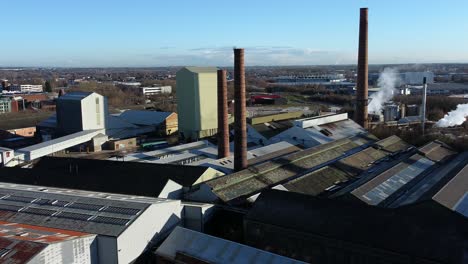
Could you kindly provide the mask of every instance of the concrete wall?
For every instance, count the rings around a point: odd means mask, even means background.
[[[162,133],[166,135],[170,135],[176,133],[178,130],[178,114],[176,113],[172,113],[165,121],[162,129],[165,131],[161,131]]]
[[[161,198],[175,199],[179,199],[182,198],[183,188],[183,186],[169,179],[165,186],[161,192],[158,197]]]
[[[77,263],[98,263],[97,254],[97,250],[96,235],[91,235],[89,236],[75,239],[58,243],[51,244],[49,245],[37,255],[27,263],[42,264],[48,264]]]
[[[177,72],[177,88],[178,110],[178,130],[183,134],[185,138],[197,139],[213,135],[217,133],[217,71],[209,72],[196,73],[184,68]]]
[[[152,205],[143,212],[141,214],[117,239],[118,247],[118,263],[129,263],[136,259],[147,247],[165,237],[176,226],[180,223],[181,214],[180,213],[180,201],[169,201]],[[110,262],[101,262],[105,264]]]
[[[199,88],[200,115],[200,127],[202,131],[207,130],[216,130],[213,132],[204,132],[209,134],[208,136],[215,134],[217,130],[217,111],[218,113],[217,104],[217,72],[215,71],[211,73],[202,73],[198,74]]]
[[[199,110],[197,109],[196,98],[198,98],[197,87],[198,89],[197,80],[197,75],[184,68],[177,72],[176,78],[177,84],[177,98],[178,102],[177,106],[178,116],[178,126],[179,132],[183,133],[183,136],[186,138],[192,137],[193,131],[199,131],[200,127],[198,126],[197,117]]]
[[[98,263],[110,263],[108,264],[118,263],[118,255],[117,240],[115,237],[103,236],[99,235],[97,238],[98,258]]]
[[[97,129],[101,129],[105,128],[105,108],[104,104],[105,102],[103,96],[93,93],[81,101],[82,115],[82,124],[83,130]]]
[[[68,134],[81,131],[83,130],[82,121],[81,123],[82,118],[81,107],[81,102],[76,100],[57,100],[57,126],[59,133]]]

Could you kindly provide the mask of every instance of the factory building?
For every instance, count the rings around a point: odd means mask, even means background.
[[[179,224],[181,208],[180,201],[106,193],[102,193],[16,184],[0,183],[0,221],[40,227],[44,229],[52,228],[61,229],[82,233],[98,235],[93,239],[84,241],[86,245],[91,245],[97,248],[89,255],[94,256],[96,261],[85,261],[85,263],[129,263],[135,260],[145,251],[149,244],[156,243],[160,240]],[[69,257],[74,252],[64,252],[63,257]],[[62,263],[70,263],[66,259],[62,259]],[[77,244],[75,249],[80,250]],[[42,263],[51,263],[47,261]]]
[[[215,135],[217,131],[217,68],[213,67],[185,67],[178,71],[176,77],[177,81],[178,117],[179,132],[182,138],[186,140],[194,140]]]
[[[129,162],[73,158],[43,157],[32,169],[14,168],[2,168],[0,173],[4,176],[1,180],[5,182],[48,186],[62,188],[70,188],[100,192],[118,193],[123,194],[176,199],[180,198],[184,190],[190,189],[193,185],[224,175],[224,174],[214,169],[208,167],[194,166],[184,166],[177,164],[160,164],[137,162]]]
[[[350,263],[403,263],[407,264],[430,263],[450,263],[459,264],[466,263],[468,249],[466,244],[468,227],[466,219],[442,206],[429,201],[401,208],[391,209],[368,206],[332,199],[322,199],[308,195],[275,190],[267,190],[261,194],[250,211],[244,219],[244,237],[247,245],[310,263],[329,263],[333,264]]]
[[[96,93],[84,92],[75,92],[71,93],[68,93],[57,99],[57,129],[60,134],[70,134],[88,130],[105,129],[106,122],[107,104],[105,97]]]

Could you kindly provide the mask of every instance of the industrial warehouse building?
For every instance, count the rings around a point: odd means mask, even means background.
[[[177,109],[179,120],[179,131],[182,138],[196,140],[200,138],[208,137],[216,134],[218,129],[217,118],[217,68],[213,67],[185,67],[177,72],[177,98],[178,100]]]
[[[320,199],[312,196],[276,190],[269,190],[262,193],[245,219],[244,223],[246,244],[258,248],[311,263],[330,263],[334,264],[349,263],[449,263],[460,264],[465,263],[468,258],[468,250],[466,242],[468,231],[468,223],[464,217],[436,203],[430,201],[396,209],[381,208],[331,199]]]
[[[87,250],[90,261],[83,261],[87,263],[129,263],[135,260],[147,248],[149,244],[156,243],[172,230],[180,221],[180,214],[181,210],[180,201],[143,197],[54,188],[14,184],[0,183],[0,221],[42,227],[43,233],[50,228],[67,230],[76,232],[75,237],[83,237],[87,234],[97,235],[94,240],[92,236],[88,236],[83,246],[91,246]],[[67,263],[66,255],[74,252],[64,252],[62,263]],[[64,235],[63,239],[70,237],[73,233],[63,231]],[[79,250],[79,245],[74,249]],[[51,263],[47,261],[42,263]]]
[[[171,198],[176,199],[181,197],[183,191],[191,188],[191,186],[220,176],[225,174],[208,167],[194,166],[186,166],[171,164],[159,164],[86,159],[63,158],[53,157],[43,157],[33,169],[13,168],[0,168],[0,173],[4,182],[17,183],[95,191],[164,198]]]

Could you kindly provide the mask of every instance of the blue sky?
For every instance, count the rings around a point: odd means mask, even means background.
[[[232,46],[246,48],[246,64],[251,65],[301,65],[324,64],[356,64],[359,14],[359,7],[369,7],[369,63],[468,62],[468,1],[464,0],[300,0],[277,1],[271,0],[238,0],[234,1],[192,0],[2,0],[2,19],[0,24],[3,40],[0,46],[0,66],[63,66],[67,67],[118,66],[232,65]]]

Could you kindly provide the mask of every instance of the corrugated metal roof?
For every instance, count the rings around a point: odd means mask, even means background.
[[[468,165],[467,165],[455,175],[445,186],[440,189],[440,191],[433,196],[433,199],[443,205],[451,209],[459,212],[468,217],[468,205],[467,201],[468,187]]]
[[[408,159],[400,163],[388,170],[382,173],[352,192],[356,197],[365,202],[372,205],[377,205],[388,198],[391,195],[400,189],[432,166],[434,162],[418,154],[415,154]]]
[[[434,141],[427,144],[419,149],[426,157],[436,162],[440,162],[447,158],[448,157],[456,154],[456,152],[452,150],[447,146],[444,143],[436,141]]]
[[[201,233],[180,227],[176,227],[162,245],[156,250],[156,254],[170,259],[175,260],[177,254],[181,252],[184,254],[209,263],[252,263],[268,263],[275,264],[288,263],[292,264],[299,263],[305,263],[300,261],[278,255],[251,247]]]
[[[254,194],[264,189],[282,182],[299,174],[305,173],[309,170],[335,160],[352,150],[370,142],[371,138],[357,137],[356,138],[339,140],[287,155],[281,158],[250,167],[242,171],[214,179],[205,183],[211,187],[214,193],[221,199],[226,202],[237,198]]]
[[[331,187],[341,183],[346,182],[352,178],[356,174],[349,173],[334,167],[327,166],[318,170],[305,175],[301,177],[282,185],[289,191],[296,192],[316,196],[323,192],[327,189]]]
[[[175,114],[171,112],[146,111],[132,110],[127,110],[117,115],[113,115],[127,122],[137,125],[142,125],[155,126],[159,125],[165,121],[170,115]]]

